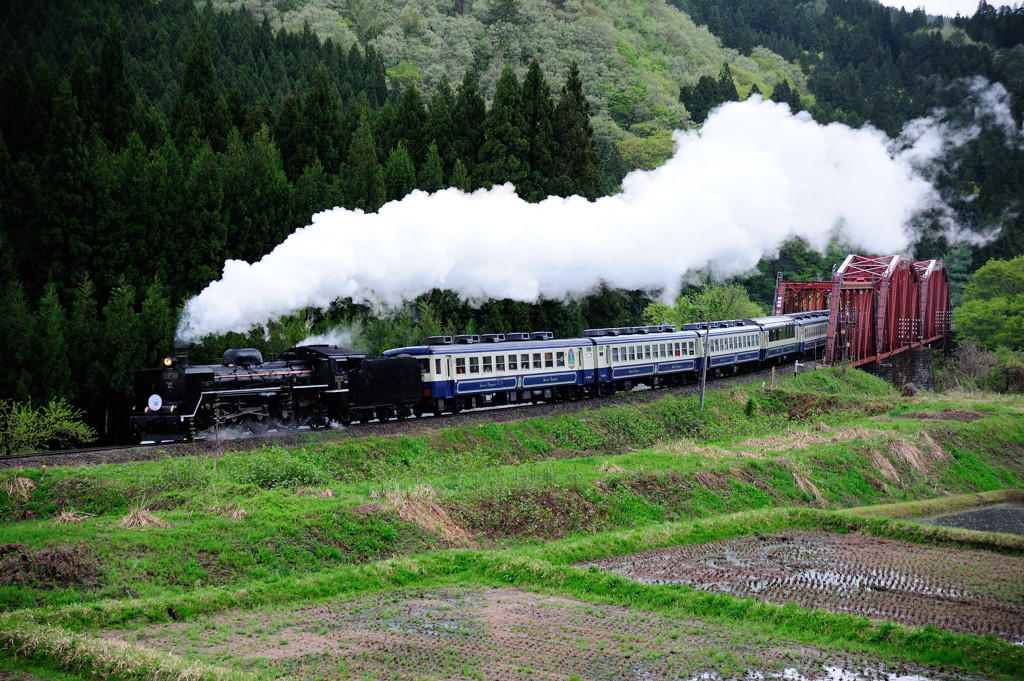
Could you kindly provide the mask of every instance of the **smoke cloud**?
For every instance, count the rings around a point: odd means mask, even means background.
[[[453,289],[469,300],[512,298],[523,302],[586,294],[602,281],[615,288],[661,290],[673,297],[687,273],[705,269],[722,278],[745,273],[795,235],[820,250],[835,236],[856,247],[881,254],[905,251],[912,241],[912,218],[923,211],[949,213],[923,169],[951,144],[963,143],[948,130],[923,120],[909,124],[906,136],[896,141],[869,126],[858,130],[839,124],[819,125],[807,113],[792,114],[787,106],[756,97],[715,110],[699,131],[677,132],[675,156],[657,170],[633,172],[624,179],[622,192],[591,203],[579,197],[550,198],[536,205],[521,200],[509,184],[467,194],[451,188],[429,195],[418,191],[371,214],[337,208],[313,216],[312,224],[297,230],[257,263],[227,260],[221,278],[187,303],[177,335],[188,343],[210,334],[246,330],[305,307],[325,307],[338,298],[351,297],[355,302],[396,304],[435,288]]]

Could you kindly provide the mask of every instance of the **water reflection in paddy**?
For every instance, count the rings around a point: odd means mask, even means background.
[[[959,528],[978,531],[1009,533],[1019,535],[1024,535],[1024,505],[1014,504],[999,504],[962,512],[923,519],[919,522],[927,524]]]

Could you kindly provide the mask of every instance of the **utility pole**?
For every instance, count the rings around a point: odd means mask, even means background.
[[[707,367],[709,355],[709,339],[710,323],[709,320],[706,324],[706,330],[703,348],[703,359],[701,368],[699,398],[701,411],[704,411],[704,400],[706,380]]]

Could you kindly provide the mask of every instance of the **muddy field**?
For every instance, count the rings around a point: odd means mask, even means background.
[[[420,592],[401,592],[278,612],[233,613],[193,623],[164,625],[127,633],[128,640],[187,656],[305,679],[367,678],[406,679],[690,679],[829,679],[833,681],[913,681],[964,680],[970,677],[903,667],[894,668],[859,655],[838,656],[811,647],[735,630],[721,630],[700,621],[675,619],[622,607],[590,604],[508,588],[487,589],[442,589]],[[125,632],[111,632],[106,637],[126,638]]]
[[[855,614],[906,625],[932,625],[956,632],[996,635],[1017,643],[1024,643],[1024,559],[985,552],[916,545],[856,534],[842,535],[806,532],[785,532],[635,554],[594,563],[598,568],[648,583],[663,584],[673,583],[776,603],[795,602],[804,607]]]

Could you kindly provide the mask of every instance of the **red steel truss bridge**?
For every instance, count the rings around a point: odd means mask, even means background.
[[[830,281],[812,282],[782,281],[778,282],[774,313],[779,314],[823,310],[830,310],[827,344],[824,359],[826,364],[850,363],[854,366],[871,363],[908,350],[944,340],[951,330],[951,313],[948,277],[941,260],[915,261],[905,256],[871,256],[849,255]]]

